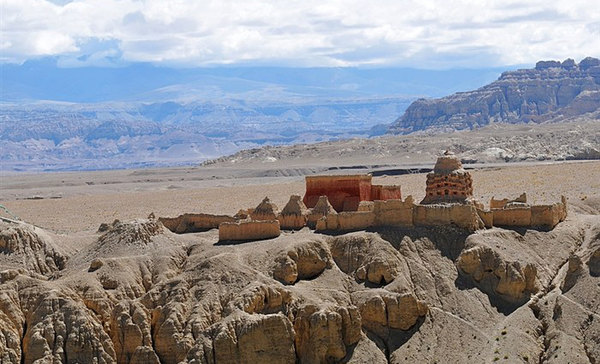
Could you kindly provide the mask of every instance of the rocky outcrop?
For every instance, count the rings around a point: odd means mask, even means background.
[[[591,232],[590,242],[590,247],[591,254],[588,261],[589,271],[592,276],[599,277],[600,275],[600,226]]]
[[[331,255],[328,248],[324,242],[320,240],[314,240],[310,241],[302,241],[292,245],[289,249],[280,253],[275,259],[275,266],[272,273],[274,278],[285,284],[293,284],[297,281],[303,279],[310,279],[315,277],[321,273],[325,269],[331,266]]]
[[[485,291],[491,294],[499,296],[510,302],[521,303],[529,298],[530,295],[538,291],[537,274],[537,269],[534,264],[517,261],[510,261],[506,259],[499,253],[487,246],[478,245],[465,250],[460,255],[457,261],[458,268],[464,273],[471,277],[473,281]]]
[[[335,362],[339,361],[347,355],[347,347],[357,343],[361,337],[361,318],[358,308],[353,306],[347,307],[334,306],[322,308],[318,306],[309,304],[301,307],[295,314],[294,329],[296,333],[295,341],[299,362],[305,364]]]
[[[67,260],[67,257],[57,249],[51,237],[44,231],[32,225],[20,222],[7,220],[5,221],[0,221],[0,254],[6,255],[8,261],[11,261],[18,265],[24,262],[24,268],[43,275],[48,275],[64,268]]]
[[[270,240],[244,244],[216,244],[216,231],[186,236],[171,233],[153,218],[106,225],[99,234],[86,234],[58,274],[43,276],[20,260],[17,267],[0,260],[0,363],[167,363],[210,364],[226,362],[288,363],[490,362],[506,357],[507,362],[549,361],[596,362],[600,359],[597,342],[600,331],[597,265],[600,230],[597,215],[576,215],[552,231],[519,232],[495,228],[468,235],[463,229],[444,227],[395,226],[364,232],[326,236],[304,229]],[[60,237],[36,228],[37,236],[49,235],[56,250],[63,247]],[[500,299],[512,303],[511,311],[497,304]],[[0,259],[12,256],[3,252]]]
[[[146,245],[151,241],[152,237],[164,233],[164,228],[161,222],[155,219],[137,219],[130,222],[122,222],[116,219],[111,226],[107,227],[105,232],[98,240],[100,245],[105,245],[107,244],[123,246],[132,245]]]
[[[360,291],[353,294],[353,300],[359,307],[363,325],[368,330],[375,333],[381,337],[387,337],[390,329],[409,330],[412,326],[416,324],[417,320],[428,312],[427,304],[416,299],[414,295],[410,294],[399,294],[380,289],[378,290]]]
[[[348,234],[338,237],[331,238],[329,242],[332,256],[337,266],[345,273],[352,275],[357,279],[361,281],[366,281],[378,285],[386,285],[393,281],[400,276],[403,280],[402,285],[408,287],[405,277],[409,276],[408,272],[403,260],[397,250],[386,241],[374,234],[369,234],[359,233],[357,234]]]
[[[294,345],[294,331],[291,323],[288,318],[280,314],[256,315],[240,314],[227,319],[219,325],[213,343],[214,363],[221,363],[288,363],[295,362],[296,356]]]
[[[526,69],[504,72],[497,81],[473,91],[457,93],[440,99],[420,99],[412,103],[403,115],[393,123],[389,129],[390,133],[400,133],[404,134],[427,129],[442,131],[469,129],[497,122],[519,123],[524,122],[541,122],[557,120],[562,117],[580,115],[598,110],[600,106],[600,67],[598,59],[589,57],[576,64],[571,58],[563,62],[543,61],[537,63],[535,69]]]

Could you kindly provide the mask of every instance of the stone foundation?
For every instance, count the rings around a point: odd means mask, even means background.
[[[299,230],[306,226],[307,226],[307,215],[281,215],[277,218],[280,223],[280,228],[286,230]]]

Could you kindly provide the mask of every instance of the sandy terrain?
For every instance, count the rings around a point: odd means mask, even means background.
[[[282,177],[244,177],[248,175],[259,175],[265,172],[258,169],[215,169],[199,167],[149,170],[57,173],[3,176],[0,192],[0,203],[25,221],[56,232],[70,232],[96,229],[103,222],[111,222],[115,219],[126,220],[148,216],[151,211],[157,216],[176,216],[185,212],[234,214],[241,208],[255,207],[265,195],[272,199],[278,206],[283,207],[291,194],[304,194],[304,180],[302,176]],[[474,196],[487,204],[492,196],[501,197],[515,197],[524,192],[528,192],[528,199],[533,203],[558,202],[562,193],[571,201],[580,201],[600,195],[600,161],[574,162],[525,164],[506,164],[501,167],[484,167],[472,170],[474,185]],[[413,195],[418,202],[423,198],[425,187],[425,173],[375,177],[374,182],[384,184],[401,184],[403,196]],[[332,171],[339,173],[365,173],[370,170],[354,170]]]

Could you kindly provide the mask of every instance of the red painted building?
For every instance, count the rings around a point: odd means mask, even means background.
[[[401,199],[401,195],[400,186],[392,186],[372,185],[372,176],[370,175],[344,175],[322,176],[306,176],[306,192],[303,201],[308,208],[314,207],[320,196],[327,196],[329,201],[336,211],[357,211],[360,201],[366,201],[396,199]]]

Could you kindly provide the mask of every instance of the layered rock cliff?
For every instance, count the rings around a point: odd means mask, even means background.
[[[517,123],[562,121],[589,113],[589,118],[600,119],[600,59],[590,57],[583,59],[578,65],[572,58],[562,62],[554,61],[539,61],[533,69],[524,69],[504,72],[497,81],[473,91],[461,92],[438,99],[420,99],[412,103],[403,115],[390,126],[389,133],[404,134],[422,130],[448,131],[453,130],[470,129],[496,122]]]

